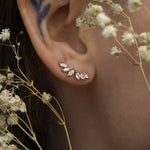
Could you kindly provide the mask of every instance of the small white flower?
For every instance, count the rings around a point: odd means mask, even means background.
[[[84,25],[84,19],[80,17],[79,17],[77,18],[76,19],[76,27],[80,27]]]
[[[105,25],[110,23],[111,22],[111,18],[107,16],[104,12],[99,13],[96,17],[97,22],[98,26],[99,26],[103,28],[105,27]]]
[[[52,99],[52,96],[49,93],[43,92],[43,98],[41,99],[43,103],[47,104],[47,101],[50,101]],[[47,99],[45,100],[45,99]],[[46,100],[48,100],[46,101]]]
[[[102,35],[106,38],[115,38],[117,35],[117,29],[118,28],[114,27],[114,25],[110,25],[106,26],[103,30]]]
[[[17,146],[13,144],[9,144],[8,146],[8,150],[20,150]]]
[[[128,5],[128,8],[130,12],[134,12],[140,9],[142,5],[142,4],[141,0],[129,0],[127,1]]]
[[[26,105],[23,101],[19,108],[19,111],[23,113],[26,112],[27,112],[27,110]]]
[[[13,134],[9,133],[5,134],[4,136],[2,136],[4,144],[5,143],[9,143],[13,140],[14,136]]]
[[[18,121],[19,121],[17,117],[17,116],[12,113],[12,114],[9,115],[7,119],[7,124],[11,126],[16,125],[17,125]]]
[[[10,39],[10,30],[8,29],[2,29],[2,31],[0,35],[0,41],[1,39],[3,43],[4,42]]]
[[[122,53],[121,49],[117,48],[119,47],[113,46],[115,47],[112,47],[110,54],[113,56],[118,56]]]
[[[150,51],[146,45],[142,46],[141,46],[138,48],[141,56],[142,60],[146,62],[144,63],[147,63],[149,66],[150,64]]]
[[[0,97],[1,101],[4,103],[9,102],[9,100],[12,96],[13,95],[9,92],[10,91],[6,89],[2,91],[1,90]]]
[[[121,5],[117,3],[112,3],[111,6],[112,9],[114,14],[119,14],[124,11],[123,10],[123,9]]]
[[[14,78],[14,73],[9,72],[7,75],[7,77],[9,80]]]
[[[122,42],[127,45],[129,46],[133,44],[135,44],[135,38],[133,33],[127,31],[126,30],[122,36]]]
[[[141,46],[138,48],[141,53],[142,53],[148,50],[148,48],[145,44],[144,46]]]
[[[86,8],[85,13],[85,15],[90,15],[94,16],[103,11],[103,10],[102,6],[95,4],[89,3],[88,8]]]
[[[150,44],[150,32],[144,32],[140,33],[140,35],[138,37],[139,42],[142,44]]]
[[[11,99],[9,101],[10,104],[19,103],[21,100],[19,96],[17,95],[14,96],[16,97],[11,97]]]
[[[142,34],[141,32],[138,38],[139,42],[142,43],[146,43],[147,41],[147,33],[146,32],[142,32]]]
[[[4,82],[6,80],[6,76],[0,73],[0,83]]]

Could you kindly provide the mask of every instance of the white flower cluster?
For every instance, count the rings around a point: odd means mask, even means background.
[[[111,6],[111,10],[112,9],[114,14],[121,14],[123,11],[124,10],[120,4],[116,3],[113,3],[109,6]]]
[[[52,98],[52,97],[49,93],[43,92],[43,96],[42,99],[41,99],[44,104],[47,104],[47,102],[50,102]]]
[[[115,25],[111,24],[112,19],[107,15],[106,14],[103,10],[103,7],[101,5],[89,3],[88,8],[86,8],[85,15],[85,17],[78,17],[76,20],[76,26],[79,27],[83,26],[84,24],[88,24],[90,26],[98,26],[102,28],[103,29],[102,34],[105,38],[115,38],[117,35],[117,27],[116,29]],[[119,14],[124,11],[123,10],[123,9],[120,4],[114,3],[110,3],[110,5],[112,9],[115,14]],[[102,2],[104,1],[95,0],[98,2]]]
[[[6,83],[9,85],[8,83],[11,83],[13,81],[14,75],[12,72],[7,72],[7,76],[6,76],[2,74],[0,74],[0,124],[1,128],[2,126],[11,125],[9,126],[16,125],[18,123],[18,119],[16,115],[16,112],[21,111],[19,112],[25,113],[27,111],[26,106],[26,105],[21,99],[18,95],[15,94],[13,90],[8,90],[2,86]]]
[[[143,32],[139,34],[138,37],[139,43],[143,44],[147,44],[150,45],[150,32]]]
[[[6,89],[5,89],[1,91],[0,94],[0,100],[1,106],[0,104],[0,109],[5,111],[4,108],[6,108],[8,110],[15,112],[19,111],[23,113],[27,111],[26,109],[26,105],[25,104],[20,98],[18,95],[14,94],[10,91]]]
[[[106,26],[103,30],[102,35],[106,38],[115,38],[117,35],[117,28],[113,25],[110,25]]]
[[[3,29],[0,35],[0,41],[1,39],[3,43],[4,42],[10,39],[10,30],[8,29]]]
[[[150,65],[150,49],[146,46],[148,45],[142,45],[144,46],[140,46],[139,49],[140,54],[143,61],[149,65]]]
[[[130,12],[134,12],[138,10],[142,7],[142,3],[141,0],[128,0],[127,2],[128,4],[128,8]]]
[[[88,6],[88,8],[86,8],[85,13],[85,15],[91,15],[95,16],[99,13],[103,11],[103,10],[102,6],[98,5],[95,5],[91,3],[89,3]]]
[[[12,139],[13,141],[14,135],[10,133],[5,133],[7,134],[1,134],[0,137],[0,150],[19,150],[19,149],[16,145],[12,144],[11,143]]]
[[[111,18],[107,16],[104,12],[99,13],[96,17],[98,27],[99,26],[103,28],[108,24],[111,22]]]
[[[115,46],[113,47],[112,48],[110,54],[113,56],[118,56],[122,53],[121,49]]]
[[[122,42],[127,45],[130,46],[133,44],[135,44],[135,36],[132,32],[128,31],[125,31],[123,35],[122,36]]]

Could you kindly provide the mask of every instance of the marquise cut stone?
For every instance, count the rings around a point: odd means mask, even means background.
[[[70,68],[66,68],[62,69],[64,72],[66,72],[70,71]]]
[[[89,77],[86,73],[85,75],[85,78],[88,79],[89,79]]]
[[[77,80],[80,80],[81,76],[80,73],[76,73],[76,75],[75,75]]]
[[[85,80],[86,76],[85,78],[85,74],[81,73],[80,76],[82,80]]]
[[[68,65],[64,63],[60,63],[60,67],[62,67],[66,68],[67,66]]]
[[[70,70],[67,75],[70,76],[74,75],[75,71],[74,70]]]

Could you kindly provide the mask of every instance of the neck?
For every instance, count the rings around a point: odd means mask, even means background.
[[[104,131],[103,126],[103,121],[101,112],[100,108],[97,107],[96,98],[96,89],[95,84],[93,84],[87,87],[72,87],[67,85],[66,87],[62,86],[59,90],[59,96],[61,100],[63,108],[69,129],[69,131],[72,143],[73,149],[82,150],[92,150],[90,149],[98,150],[101,148],[104,150],[105,146],[103,139],[105,139],[102,132]]]

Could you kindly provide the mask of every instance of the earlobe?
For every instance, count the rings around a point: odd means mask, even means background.
[[[79,45],[78,48],[82,44],[78,44],[79,39],[77,39],[77,36],[75,37],[74,34],[78,35],[77,31],[74,26],[75,22],[69,22],[71,27],[73,26],[72,30],[68,32],[68,27],[63,26],[60,27],[57,23],[57,19],[61,19],[61,17],[64,17],[62,11],[64,10],[58,11],[57,10],[63,6],[69,5],[69,0],[63,0],[60,2],[54,2],[54,4],[49,2],[51,0],[38,0],[40,1],[32,0],[17,0],[18,6],[26,28],[31,40],[34,47],[40,57],[45,64],[54,75],[63,81],[73,84],[79,85],[83,85],[88,84],[93,81],[95,74],[95,68],[94,63],[91,57],[88,52],[85,54],[78,53],[77,51],[70,46],[73,42]],[[62,37],[62,31],[66,33]],[[73,38],[69,40],[70,34]],[[50,32],[50,28],[55,29]],[[56,40],[61,36],[61,40]],[[56,39],[52,38],[52,37],[56,37]],[[61,65],[65,63],[65,66]],[[68,14],[67,16],[72,16]],[[56,11],[57,11],[57,15],[56,16]],[[54,22],[52,25],[52,21]],[[65,39],[69,39],[68,41]],[[74,36],[75,38],[73,41]],[[66,16],[66,10],[65,13]]]

